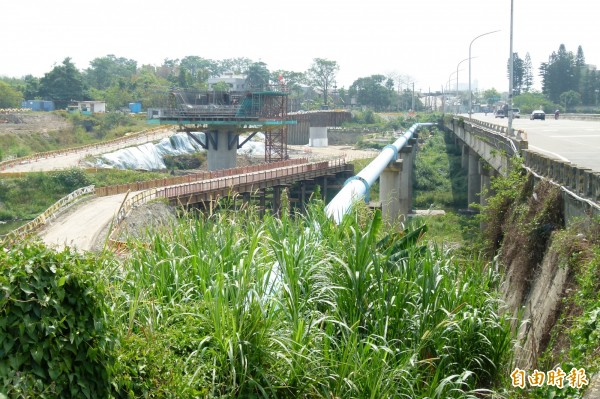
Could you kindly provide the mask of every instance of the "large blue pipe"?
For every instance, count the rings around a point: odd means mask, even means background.
[[[356,175],[347,180],[343,188],[329,203],[325,209],[326,214],[331,217],[339,224],[343,217],[350,209],[353,203],[364,198],[368,193],[372,184],[377,180],[385,168],[393,161],[397,160],[398,153],[408,142],[419,128],[423,126],[431,126],[435,123],[415,123],[407,132],[392,144],[384,147],[378,156],[362,170]]]

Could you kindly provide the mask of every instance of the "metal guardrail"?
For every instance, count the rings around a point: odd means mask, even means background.
[[[211,191],[232,189],[242,185],[256,184],[271,180],[294,176],[313,171],[328,169],[332,167],[345,164],[345,159],[338,159],[338,160],[289,166],[233,176],[197,182],[177,186],[165,187],[162,195],[167,198],[175,198]]]
[[[196,181],[213,179],[223,177],[254,172],[264,170],[299,164],[308,163],[308,159],[304,158],[299,158],[271,163],[265,163],[261,164],[215,171],[197,173],[176,177],[150,180],[141,182],[137,182],[96,188],[96,196],[105,196],[114,195],[131,191],[131,192],[146,190],[153,188],[170,186],[196,182]]]
[[[8,233],[3,240],[6,243],[13,243],[18,240],[22,239],[29,235],[33,232],[38,230],[41,226],[45,225],[59,213],[70,207],[85,196],[93,194],[95,190],[95,186],[91,185],[76,190],[60,199],[36,218],[24,225]]]
[[[518,141],[511,137],[507,137],[507,128],[489,123],[471,119],[472,126],[477,126],[480,134],[486,135],[486,130],[496,132],[504,136],[513,145],[513,151],[506,154],[513,155],[517,154],[523,158],[524,166],[527,170],[536,174],[536,176],[544,178],[557,185],[570,196],[598,210],[600,202],[600,173],[594,171],[571,163],[549,158],[542,154],[528,150],[526,143]],[[526,138],[526,133],[522,131],[522,136]],[[465,124],[469,123],[469,120],[464,120]]]

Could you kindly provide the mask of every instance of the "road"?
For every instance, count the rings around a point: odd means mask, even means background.
[[[580,121],[563,119],[555,120],[553,115],[546,115],[547,120],[530,120],[526,114],[520,118],[513,120],[513,128],[525,131],[529,145],[529,149],[552,158],[570,162],[578,166],[588,168],[600,173],[600,121]],[[500,125],[507,126],[508,122],[507,118],[495,118],[491,113],[486,116],[480,113],[471,115],[473,118]]]
[[[111,222],[113,217],[118,210],[125,197],[126,194],[113,195],[115,196],[96,197],[76,205],[52,221],[43,229],[38,234],[45,244],[60,250],[67,246],[82,251],[91,251],[100,234]]]

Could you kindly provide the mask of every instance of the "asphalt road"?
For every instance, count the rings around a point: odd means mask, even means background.
[[[558,159],[600,172],[600,121],[582,121],[562,119],[555,120],[553,115],[546,115],[547,120],[530,120],[528,115],[522,115],[520,119],[513,119],[513,128],[523,130],[529,143],[529,149],[555,159]],[[507,118],[495,118],[490,112],[487,116],[478,113],[471,117],[500,125],[507,126],[508,122]]]

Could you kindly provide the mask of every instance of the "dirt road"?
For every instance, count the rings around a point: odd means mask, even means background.
[[[91,251],[97,239],[100,239],[99,235],[110,222],[124,200],[126,193],[112,196],[91,198],[76,205],[62,214],[50,223],[41,231],[38,234],[47,245],[61,250],[66,246],[82,251]]]

